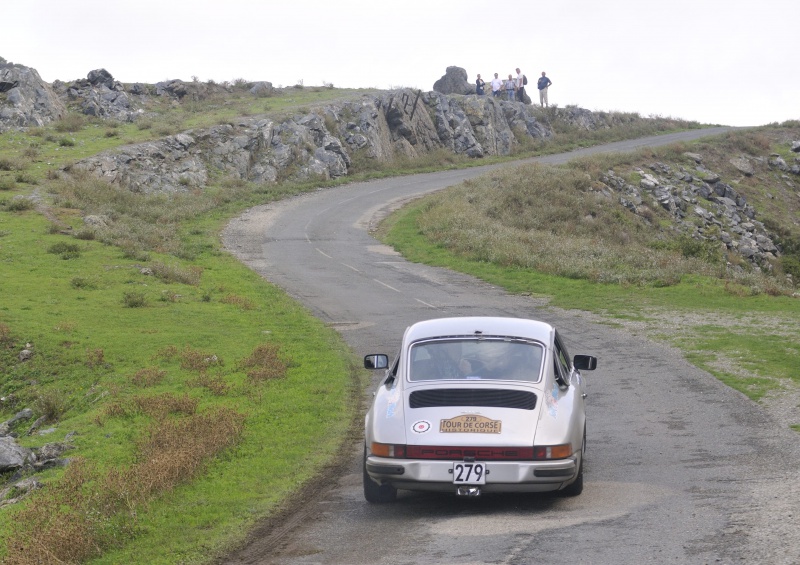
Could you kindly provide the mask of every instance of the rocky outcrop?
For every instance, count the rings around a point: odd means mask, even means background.
[[[59,119],[67,112],[64,105],[48,84],[43,81],[36,70],[16,64],[0,62],[0,132],[12,129],[35,127],[40,127]]]
[[[701,154],[685,153],[686,163],[677,167],[658,162],[652,163],[648,170],[634,169],[640,177],[638,185],[629,182],[613,171],[609,171],[600,177],[606,195],[614,195],[622,205],[634,213],[646,218],[648,208],[660,207],[671,215],[676,229],[687,236],[700,240],[719,241],[730,251],[738,254],[756,267],[767,270],[771,269],[770,260],[779,255],[780,250],[763,223],[758,220],[754,208],[731,185],[723,181],[721,175],[709,170],[703,166]],[[751,174],[752,165],[744,156],[730,161],[744,175]]]
[[[454,66],[448,66],[445,73],[433,86],[433,91],[443,94],[456,94],[467,95],[476,93],[475,85],[469,82],[466,70],[460,67]]]
[[[32,475],[38,472],[54,467],[68,465],[68,460],[61,457],[64,452],[74,447],[67,442],[74,436],[74,431],[67,434],[64,442],[58,442],[48,443],[39,448],[29,449],[20,445],[17,440],[16,434],[11,431],[17,425],[26,425],[25,422],[33,417],[34,413],[31,409],[24,409],[7,421],[0,423],[0,472],[4,477],[5,484],[0,481],[0,507],[17,502],[23,498],[31,491],[40,487],[39,483]],[[29,435],[37,430],[37,426],[34,422],[23,435]],[[47,430],[37,431],[41,435],[52,432],[56,428],[51,428]]]
[[[143,113],[141,96],[146,93],[138,95],[129,94],[122,83],[116,81],[110,73],[104,69],[98,69],[89,72],[87,78],[68,83],[57,81],[53,83],[53,88],[57,95],[73,106],[78,106],[83,114],[104,119],[108,119],[125,122],[131,122]]]
[[[234,123],[186,132],[160,140],[122,148],[83,160],[73,167],[138,192],[181,192],[204,187],[214,172],[261,184],[283,180],[332,179],[347,175],[356,153],[367,159],[386,161],[399,157],[415,158],[440,148],[471,157],[510,154],[522,137],[545,139],[552,135],[550,128],[538,121],[529,107],[488,97],[463,97],[406,90],[398,90],[337,103],[278,121],[266,118],[242,118]]]

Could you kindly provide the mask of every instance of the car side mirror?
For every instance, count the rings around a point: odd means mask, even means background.
[[[383,369],[387,369],[389,364],[388,356],[384,354],[372,354],[364,356],[364,368],[372,370]]]
[[[593,356],[585,355],[575,355],[573,360],[573,364],[576,369],[581,370],[592,370],[596,369],[597,365],[597,358]]]

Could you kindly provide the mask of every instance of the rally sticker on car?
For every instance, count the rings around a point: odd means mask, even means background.
[[[463,415],[452,418],[440,420],[439,433],[501,433],[502,421],[498,420],[493,420],[484,416],[478,415]]]
[[[429,431],[431,427],[430,422],[426,421],[418,421],[413,424],[412,428],[414,432],[419,433],[425,433]]]

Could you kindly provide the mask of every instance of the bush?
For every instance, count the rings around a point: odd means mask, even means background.
[[[6,206],[7,210],[10,211],[17,212],[30,210],[35,208],[35,204],[33,200],[29,198],[25,197],[14,197]]]
[[[63,395],[55,391],[45,391],[38,395],[34,403],[34,411],[44,417],[46,422],[50,423],[57,422],[66,411],[66,407]]]
[[[780,261],[780,267],[783,272],[788,275],[791,275],[795,284],[800,284],[800,259],[795,256],[783,256]]]
[[[58,255],[63,259],[72,259],[80,257],[81,252],[78,244],[63,242],[58,242],[58,243],[51,245],[46,252]]]
[[[96,238],[96,234],[94,230],[89,228],[81,230],[75,234],[75,238],[81,240],[93,240]]]
[[[86,124],[86,120],[83,115],[73,113],[68,115],[55,123],[55,130],[61,133],[70,132],[76,132],[82,129]]]
[[[70,284],[73,288],[83,290],[92,290],[97,288],[97,284],[93,281],[89,279],[84,277],[76,276],[71,279]]]
[[[147,306],[147,301],[146,297],[143,292],[133,291],[126,291],[123,296],[123,306],[130,308],[138,308]]]
[[[202,268],[198,267],[183,268],[178,266],[170,265],[158,262],[153,262],[150,267],[156,277],[165,282],[176,282],[189,285],[196,286],[200,283],[202,272]]]

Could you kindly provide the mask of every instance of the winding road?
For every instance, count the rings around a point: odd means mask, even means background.
[[[231,222],[222,235],[226,248],[252,269],[290,294],[323,321],[336,328],[359,356],[371,352],[394,353],[406,326],[418,320],[444,316],[495,315],[543,319],[560,328],[570,350],[599,357],[599,369],[588,374],[588,448],[584,493],[575,499],[536,495],[492,496],[462,500],[450,496],[401,492],[395,504],[371,506],[363,500],[361,485],[361,438],[352,439],[347,467],[281,523],[260,529],[247,546],[225,559],[224,564],[470,564],[577,563],[608,564],[677,563],[800,563],[798,441],[792,430],[778,428],[758,406],[685,361],[678,351],[595,321],[581,312],[558,310],[529,297],[516,296],[468,276],[409,262],[370,236],[369,227],[402,202],[479,175],[504,164],[350,184],[251,209]],[[559,164],[583,154],[631,150],[724,133],[731,128],[711,128],[622,142],[534,160]]]

